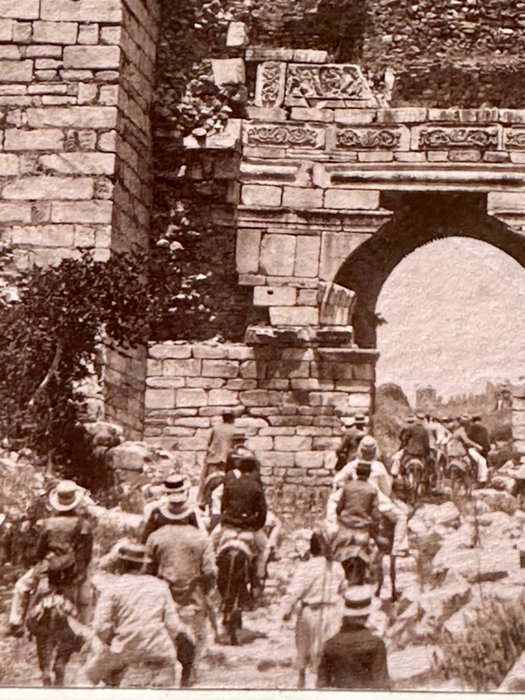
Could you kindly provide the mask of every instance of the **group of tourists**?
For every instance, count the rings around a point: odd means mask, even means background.
[[[49,593],[60,593],[69,604],[64,612],[83,642],[89,641],[89,653],[75,680],[79,686],[118,685],[127,669],[138,663],[154,667],[159,685],[173,686],[177,660],[182,668],[180,683],[183,688],[194,684],[206,649],[209,624],[218,639],[219,631],[215,614],[219,556],[227,547],[237,546],[250,553],[249,589],[252,602],[256,605],[263,590],[269,559],[278,557],[280,522],[268,509],[257,456],[244,447],[235,423],[235,412],[227,410],[211,432],[207,460],[200,479],[197,498],[190,499],[190,479],[176,472],[150,488],[155,498],[145,504],[142,529],[135,541],[119,540],[97,564],[105,574],[93,574],[94,519],[88,494],[72,481],[60,481],[48,496],[52,514],[42,522],[35,563],[16,583],[10,611],[8,634],[21,637],[25,627],[37,631]],[[392,535],[387,549],[394,558],[410,556],[407,529],[409,508],[398,495],[396,484],[407,460],[415,457],[434,469],[436,449],[462,449],[476,462],[480,483],[487,476],[480,464],[486,464],[487,436],[479,420],[440,420],[411,415],[400,435],[401,447],[389,472],[364,416],[356,416],[347,427],[338,456],[324,520],[312,531],[308,554],[299,562],[282,604],[281,616],[285,623],[296,613],[298,687],[303,687],[308,666],[317,674],[317,687],[364,688],[389,688],[385,644],[366,627],[373,600],[370,576],[366,566],[358,580],[352,579],[347,566],[356,545],[366,552],[379,538],[386,521]],[[45,684],[51,682],[50,677],[39,654]],[[54,682],[63,680],[63,669],[55,669]]]

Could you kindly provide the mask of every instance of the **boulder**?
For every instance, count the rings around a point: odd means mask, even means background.
[[[521,692],[525,691],[525,652],[523,652],[506,676],[496,691],[502,693],[515,692]]]
[[[439,663],[440,653],[439,647],[431,645],[422,645],[420,646],[409,646],[402,650],[393,652],[388,655],[388,665],[390,677],[397,687],[413,687],[413,683],[422,683],[426,675],[433,671]]]
[[[515,488],[516,480],[509,476],[501,475],[497,475],[492,478],[490,482],[490,486],[498,491],[504,491],[508,493],[512,494]]]
[[[475,502],[481,502],[487,505],[491,511],[502,511],[511,515],[518,509],[516,498],[509,493],[491,488],[475,490],[472,495]]]
[[[89,437],[89,438],[93,447],[101,446],[112,447],[121,444],[123,437],[123,430],[121,427],[114,424],[102,421],[98,421],[94,422],[88,422],[81,425]]]
[[[486,581],[495,581],[507,577],[510,572],[517,570],[520,566],[519,554],[509,543],[502,543],[499,547],[487,549],[451,549],[442,548],[432,562],[434,573],[438,576],[451,571],[463,577],[470,583],[478,583]]]
[[[145,463],[150,463],[155,461],[155,453],[154,448],[144,443],[127,441],[120,445],[111,449],[107,456],[109,465],[115,470],[132,471],[143,472]]]
[[[476,598],[459,610],[448,619],[444,623],[442,628],[444,633],[453,639],[461,637],[467,633],[472,626],[480,607],[480,601]]]
[[[426,618],[436,620],[439,625],[468,603],[472,597],[471,587],[467,581],[462,576],[457,576],[455,580],[449,582],[437,589],[433,589],[425,592],[420,599],[420,603],[423,613]]]

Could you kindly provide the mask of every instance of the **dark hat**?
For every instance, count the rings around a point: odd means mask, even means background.
[[[416,416],[413,414],[411,414],[407,416],[406,421],[408,423],[414,423],[416,420]]]
[[[366,416],[363,414],[357,414],[354,416],[354,420],[355,424],[365,424],[366,422]]]
[[[372,590],[370,586],[364,585],[357,586],[352,586],[348,588],[344,595],[344,607],[345,607],[343,615],[346,617],[364,617],[369,615],[371,611]]]
[[[137,544],[127,543],[123,543],[118,548],[117,555],[120,560],[140,564],[149,564],[152,560],[147,555],[145,546]]]
[[[186,503],[188,496],[188,491],[189,487],[185,476],[180,474],[171,474],[164,481],[164,492],[167,496],[170,503],[174,503],[181,504]]]

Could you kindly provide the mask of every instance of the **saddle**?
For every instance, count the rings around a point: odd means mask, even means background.
[[[255,545],[255,533],[251,531],[238,530],[231,528],[225,528],[222,532],[217,551],[218,556],[228,549],[233,548],[239,549],[241,551],[251,560],[257,555],[257,549]]]

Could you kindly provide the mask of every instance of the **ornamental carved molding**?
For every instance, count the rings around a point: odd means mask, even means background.
[[[247,141],[249,146],[313,147],[318,146],[319,136],[319,132],[313,129],[300,126],[271,125],[265,126],[250,127],[247,132]]]
[[[365,130],[349,129],[344,128],[338,131],[336,137],[336,144],[337,148],[346,149],[394,149],[399,147],[401,136],[400,132],[388,129],[369,129]]]
[[[498,145],[498,133],[497,129],[465,128],[435,128],[433,129],[425,129],[420,132],[419,139],[419,148],[424,149],[465,148],[488,149],[497,149]]]
[[[268,61],[260,65],[258,70],[257,85],[256,104],[261,107],[268,108],[279,107],[284,99],[285,81],[286,64],[282,62],[272,61]]]
[[[287,97],[300,98],[346,100],[358,100],[367,101],[373,99],[372,93],[359,68],[355,65],[333,64],[318,65],[306,64],[290,64],[287,71],[286,90]]]
[[[525,130],[507,130],[505,133],[505,147],[512,150],[525,150]]]

